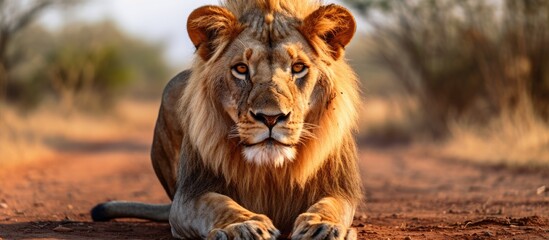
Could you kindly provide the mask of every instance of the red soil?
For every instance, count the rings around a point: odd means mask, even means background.
[[[534,171],[482,166],[430,156],[412,148],[381,148],[363,147],[360,152],[365,194],[365,202],[356,215],[354,226],[358,229],[360,239],[549,239],[549,190],[541,191],[541,186],[549,186],[549,172],[542,170]],[[82,142],[62,148],[57,159],[40,161],[31,165],[23,165],[0,169],[0,239],[172,239],[168,223],[154,223],[136,220],[124,220],[102,223],[92,223],[88,212],[95,204],[108,200],[118,199],[158,203],[167,202],[167,198],[155,176],[148,158],[150,135],[145,133],[141,139],[121,139],[102,142]]]

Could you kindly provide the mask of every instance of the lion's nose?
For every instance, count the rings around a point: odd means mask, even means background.
[[[290,114],[291,113],[286,114],[280,113],[281,114],[272,115],[268,115],[261,113],[256,113],[250,112],[251,116],[256,120],[261,122],[271,129],[272,128],[278,123],[287,120]]]

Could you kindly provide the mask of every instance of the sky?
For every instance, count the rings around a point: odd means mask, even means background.
[[[109,19],[113,21],[126,32],[136,37],[144,38],[144,39],[165,44],[166,50],[165,56],[169,64],[175,67],[184,66],[191,59],[194,49],[188,37],[186,27],[186,21],[189,14],[195,9],[204,5],[217,5],[219,0],[105,0],[89,0],[84,4],[80,5],[71,11],[61,11],[53,10],[48,12],[43,15],[40,21],[50,27],[55,28],[61,26],[65,23],[76,19],[87,21],[99,21],[103,19]],[[325,0],[324,3],[340,3],[340,0]]]

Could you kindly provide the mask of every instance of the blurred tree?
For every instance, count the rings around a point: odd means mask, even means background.
[[[391,71],[399,84],[411,95],[418,99],[425,129],[430,131],[436,136],[445,136],[448,121],[462,116],[482,122],[500,114],[531,107],[534,103],[537,113],[549,118],[549,32],[549,1],[539,0],[420,0],[416,1],[396,0],[344,0],[361,11],[373,27],[372,37],[376,45],[376,54],[382,65]]]
[[[549,122],[549,1],[541,0],[524,0],[520,1],[512,0],[505,0],[504,4],[504,8],[506,15],[504,29],[504,35],[507,47],[514,57],[513,68],[507,70],[509,75],[520,82],[518,87],[530,97],[535,110]],[[513,96],[512,91],[509,95]]]
[[[47,31],[40,27],[34,27],[22,32],[13,45],[12,54],[27,60],[12,69],[12,76],[18,80],[18,95],[15,99],[25,107],[32,107],[46,98],[53,97],[65,111],[70,111],[75,107],[89,109],[106,109],[121,95],[130,91],[141,95],[154,94],[158,95],[167,78],[168,68],[162,55],[164,49],[159,45],[153,44],[130,36],[119,30],[117,26],[110,21],[95,23],[73,23],[56,32]]]
[[[0,102],[4,100],[9,86],[9,80],[12,63],[7,55],[7,51],[10,46],[10,43],[16,34],[26,27],[42,13],[49,8],[58,5],[70,6],[82,0],[0,0]]]

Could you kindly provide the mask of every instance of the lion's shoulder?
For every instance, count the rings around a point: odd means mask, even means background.
[[[186,86],[188,82],[188,80],[192,72],[191,70],[186,70],[179,73],[175,76],[169,81],[164,89],[162,96],[162,101],[169,103],[173,103],[174,101],[178,101],[180,98],[183,90]]]
[[[153,142],[151,152],[151,157],[154,169],[167,193],[171,198],[175,194],[175,190],[177,171],[177,162],[179,158],[182,138],[183,138],[183,132],[180,124],[178,102],[182,94],[188,83],[188,80],[191,74],[192,70],[185,70],[178,74],[169,81],[164,89],[162,96],[162,100],[155,128]]]

